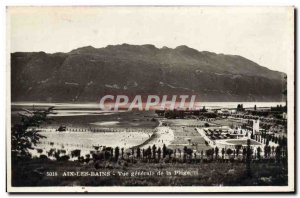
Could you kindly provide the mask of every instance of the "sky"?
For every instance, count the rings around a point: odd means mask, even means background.
[[[9,52],[26,52],[43,51],[48,53],[61,52],[68,52],[77,48],[90,45],[97,48],[124,43],[139,45],[144,44],[152,44],[160,48],[164,46],[174,48],[180,45],[185,45],[198,50],[225,54],[240,55],[272,70],[287,72],[287,68],[293,58],[293,17],[292,8],[284,7],[229,7],[225,8],[219,7],[24,7],[10,7],[7,11],[7,30]]]

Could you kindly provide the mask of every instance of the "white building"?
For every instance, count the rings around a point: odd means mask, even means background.
[[[253,120],[253,135],[256,135],[254,134],[259,133],[259,120]]]

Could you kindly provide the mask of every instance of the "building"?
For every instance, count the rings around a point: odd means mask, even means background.
[[[253,135],[257,134],[258,132],[259,134],[259,120],[253,120]]]

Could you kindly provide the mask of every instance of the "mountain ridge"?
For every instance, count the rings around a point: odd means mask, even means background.
[[[111,45],[101,48],[95,48],[91,45],[78,48],[66,53],[60,52],[50,54],[43,52],[19,52],[11,53],[12,89],[12,101],[28,101],[69,102],[73,101],[84,102],[97,101],[102,95],[123,93],[128,94],[197,94],[204,101],[284,101],[282,94],[285,84],[284,79],[285,73],[271,70],[239,55],[233,55],[217,54],[213,52],[201,51],[182,45],[172,49],[167,47],[158,48],[152,44],[138,45],[120,44],[122,45]]]

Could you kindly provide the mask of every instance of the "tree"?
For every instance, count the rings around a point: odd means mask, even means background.
[[[270,159],[271,153],[271,146],[269,144],[268,149],[268,156]]]
[[[277,137],[275,135],[272,141],[277,144]]]
[[[155,159],[156,157],[156,148],[155,143],[152,147],[153,158]]]
[[[167,147],[166,152],[166,153],[169,157],[170,159],[172,154],[173,154],[173,150],[172,149],[168,149]]]
[[[180,160],[181,158],[181,153],[182,153],[181,149],[178,149],[179,155]]]
[[[281,136],[278,136],[278,140],[277,141],[280,147],[281,146],[282,146]]]
[[[74,149],[76,150],[72,150],[71,153],[71,157],[73,158],[74,157],[78,157],[78,160],[80,158],[81,154],[81,150],[79,149]],[[59,152],[55,153],[59,156],[60,153]]]
[[[261,148],[259,146],[257,149],[257,157],[260,161],[261,157]]]
[[[207,150],[206,151],[206,156],[210,159],[214,158],[213,157],[214,149],[209,149]]]
[[[222,155],[222,159],[224,159],[225,149],[223,147],[221,151]]]
[[[150,145],[146,150],[145,153],[149,160],[150,159],[151,159],[152,154]]]
[[[275,138],[273,134],[271,137],[271,141],[274,142],[275,142]]]
[[[145,149],[143,147],[142,152],[143,158],[144,160],[145,154]]]
[[[253,131],[250,136],[251,139],[254,139],[254,136]]]
[[[167,149],[165,143],[163,146],[163,158],[167,157],[166,156],[166,151]]]
[[[11,129],[11,143],[12,157],[13,159],[17,157],[24,158],[30,158],[31,156],[28,150],[32,150],[34,145],[35,146],[40,140],[41,139],[46,137],[38,133],[41,131],[37,129],[41,124],[49,122],[48,114],[53,114],[53,107],[50,107],[46,110],[41,110],[31,111],[27,110],[25,111],[29,114],[21,114],[21,123],[19,124],[15,124]]]
[[[236,156],[236,150],[233,150],[233,158],[237,157]]]
[[[121,151],[121,156],[123,160],[124,158],[124,148],[122,148]]]
[[[243,104],[238,104],[237,107],[237,111],[244,111]]]
[[[174,149],[174,158],[176,158],[176,149]]]
[[[271,149],[272,154],[271,152],[272,156],[274,156],[275,148],[273,145],[271,148]]]
[[[185,152],[189,157],[190,160],[192,158],[193,150],[191,148],[187,148],[186,147]]]
[[[236,156],[239,157],[241,147],[243,147],[241,145],[237,145],[235,146],[236,152]]]
[[[247,149],[245,148],[243,148],[243,153],[242,151],[243,157],[243,161],[245,161],[247,153]]]
[[[161,157],[161,148],[159,147],[157,152],[158,154],[158,159],[162,158]]]
[[[269,136],[267,136],[266,141],[266,145],[269,146]]]
[[[268,153],[267,146],[268,148],[267,144],[265,147],[264,145],[264,157],[267,158]]]
[[[286,100],[286,106],[285,106],[287,110],[287,75],[284,76],[285,84],[285,90],[281,93],[285,96]]]
[[[247,166],[246,170],[247,168],[247,173],[248,177],[251,177],[252,176],[251,171],[251,164],[250,166],[251,161],[251,157],[252,153],[251,147],[250,143],[251,145],[250,139],[247,139],[247,149],[246,162]]]
[[[118,161],[119,155],[119,147],[116,147],[115,150],[115,161]]]
[[[209,144],[205,139],[205,142],[206,146],[209,146]]]
[[[141,150],[138,146],[137,148],[137,158],[139,159],[141,156]]]
[[[218,159],[219,155],[219,148],[217,147],[215,147],[215,158]]]
[[[134,148],[130,149],[132,150],[132,154],[131,152],[132,158],[134,158],[135,152]]]
[[[186,160],[187,152],[187,148],[188,147],[184,146],[183,151],[183,157],[184,163]]]
[[[226,151],[226,153],[230,159],[232,153],[233,153],[232,149],[228,148]]]
[[[281,147],[279,146],[277,146],[275,150],[275,154],[276,162],[279,163],[281,162]]]

